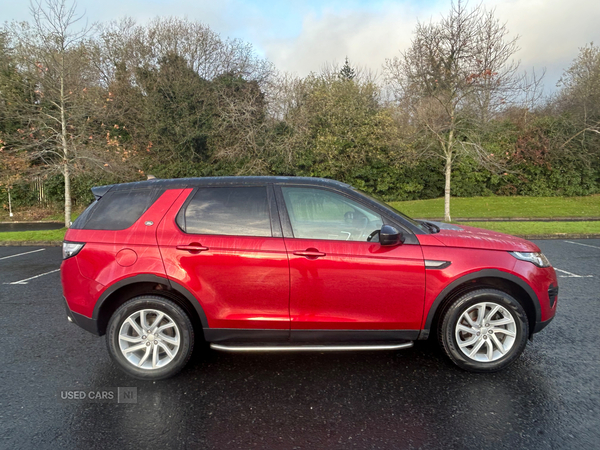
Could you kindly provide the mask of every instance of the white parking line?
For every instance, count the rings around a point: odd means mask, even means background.
[[[567,271],[555,268],[555,271],[561,272],[567,274],[565,277],[565,275],[561,275],[558,277],[565,278],[591,278],[594,276],[592,275],[579,275],[568,272]]]
[[[44,249],[37,249],[39,250],[30,251],[18,254],[8,256],[4,257],[1,257],[0,260],[7,259],[19,256],[25,255],[42,251],[46,250]]]
[[[4,283],[2,284],[14,285],[18,285],[16,284],[23,285],[28,284],[28,281],[53,273],[57,272],[61,269],[60,268],[55,270],[40,274],[26,279],[17,281],[15,282]]]
[[[593,248],[600,249],[600,247],[592,245],[579,243],[565,240],[564,242],[577,245],[589,247]]]

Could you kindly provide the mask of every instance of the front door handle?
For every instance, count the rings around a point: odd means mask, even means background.
[[[194,243],[192,243],[188,245],[180,245],[176,246],[177,249],[192,252],[200,252],[209,250],[208,247],[203,246],[200,244]]]
[[[309,258],[315,258],[322,257],[326,256],[326,253],[321,252],[316,249],[312,248],[309,248],[303,251],[294,251],[293,254],[299,256],[303,256]]]

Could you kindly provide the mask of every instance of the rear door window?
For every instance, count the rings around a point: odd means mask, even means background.
[[[245,236],[261,236],[268,237],[272,236],[267,190],[266,186],[252,186],[248,187],[214,187],[198,188],[190,202],[180,213],[177,220],[180,227],[186,232],[192,234],[226,235]]]

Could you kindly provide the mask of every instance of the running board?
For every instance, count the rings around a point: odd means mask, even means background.
[[[362,345],[358,344],[350,345],[291,345],[287,344],[277,345],[248,345],[236,343],[227,345],[211,343],[210,346],[212,349],[226,352],[317,352],[340,351],[364,351],[387,350],[395,350],[411,348],[413,344],[412,340],[407,342],[384,344],[366,344]]]

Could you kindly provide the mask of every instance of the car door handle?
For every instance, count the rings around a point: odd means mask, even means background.
[[[294,251],[293,254],[299,256],[303,256],[309,258],[314,258],[326,256],[326,253],[320,252],[316,249],[310,248],[303,251]]]
[[[185,245],[180,245],[176,246],[177,249],[192,252],[198,252],[205,251],[209,250],[208,247],[203,246],[200,244],[191,243],[193,244]]]

